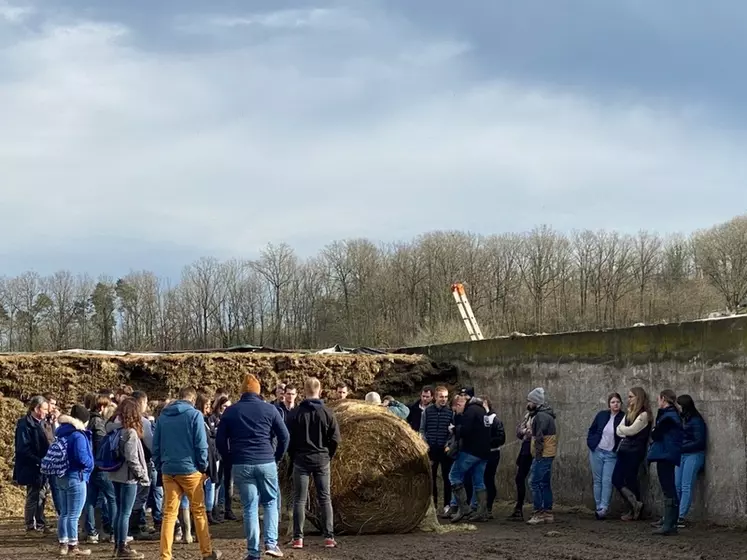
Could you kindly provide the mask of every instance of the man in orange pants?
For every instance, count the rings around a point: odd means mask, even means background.
[[[156,424],[153,443],[153,457],[157,470],[162,473],[164,492],[163,518],[160,536],[160,560],[172,560],[172,550],[175,525],[182,496],[186,495],[189,500],[198,540],[203,560],[217,560],[222,557],[222,552],[213,549],[209,532],[204,497],[204,483],[208,466],[208,445],[204,419],[201,413],[194,408],[197,392],[192,386],[180,389],[179,398],[164,408]]]

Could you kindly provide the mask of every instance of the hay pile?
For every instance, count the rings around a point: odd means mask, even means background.
[[[338,382],[347,382],[352,393],[360,394],[372,390],[400,395],[414,393],[422,383],[438,378],[440,374],[426,357],[414,355],[341,355],[237,353],[138,355],[113,356],[90,354],[16,354],[0,355],[0,393],[25,401],[35,394],[50,391],[58,397],[59,401],[68,405],[80,401],[87,392],[107,388],[114,389],[122,383],[147,392],[152,399],[161,399],[175,395],[180,387],[192,385],[209,392],[224,386],[231,392],[238,393],[243,375],[250,373],[257,374],[268,396],[280,380],[301,385],[305,377],[318,376],[324,389],[333,389]]]
[[[407,533],[418,528],[432,505],[430,485],[430,468],[427,446],[408,424],[382,407],[366,404],[360,401],[349,400],[331,404],[340,425],[341,443],[331,467],[331,488],[336,534],[366,534]],[[307,506],[309,519],[317,528],[322,529],[316,496],[312,485]]]
[[[21,402],[15,399],[0,397],[0,516],[5,517],[22,515],[25,501],[25,493],[22,488],[12,485],[12,460],[14,445],[15,428],[17,420],[25,414],[25,408]]]
[[[290,382],[302,388],[303,380],[309,376],[318,376],[324,389],[333,391],[337,383],[346,382],[353,394],[361,395],[372,390],[385,394],[408,395],[415,394],[423,383],[434,383],[456,375],[449,369],[439,370],[427,357],[410,355],[342,355],[231,353],[209,353],[110,356],[97,354],[63,353],[0,355],[0,394],[9,397],[0,399],[0,517],[22,511],[24,490],[11,486],[13,445],[15,422],[24,412],[23,403],[36,394],[52,392],[64,408],[81,401],[86,393],[106,388],[113,390],[122,384],[131,385],[134,389],[146,391],[151,399],[173,398],[182,386],[191,385],[209,393],[222,386],[237,396],[244,375],[251,372],[259,377],[265,395],[269,396],[279,381]]]

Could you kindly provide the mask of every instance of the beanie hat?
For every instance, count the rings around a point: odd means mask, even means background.
[[[539,387],[529,392],[527,399],[528,401],[533,403],[537,405],[541,405],[545,403],[545,393],[543,388]]]
[[[259,381],[254,374],[247,374],[244,379],[241,389],[242,393],[253,393],[258,395],[261,393],[261,389]]]
[[[90,414],[88,410],[84,406],[80,404],[75,404],[71,409],[70,416],[80,421],[84,424],[88,422],[90,418]]]
[[[466,396],[470,398],[472,398],[475,396],[474,389],[473,387],[465,387],[460,390],[460,395]]]

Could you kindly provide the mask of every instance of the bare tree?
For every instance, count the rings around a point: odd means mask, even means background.
[[[270,287],[274,309],[273,339],[271,344],[276,345],[281,344],[281,337],[283,317],[282,297],[284,289],[291,283],[298,265],[297,257],[289,245],[282,243],[278,245],[270,244],[262,251],[258,260],[251,263],[255,269],[266,281]]]

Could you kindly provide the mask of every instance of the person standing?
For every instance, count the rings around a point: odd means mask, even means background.
[[[449,426],[453,423],[454,414],[449,405],[449,396],[448,389],[443,386],[437,386],[435,392],[435,401],[430,404],[423,410],[419,428],[419,432],[429,447],[428,453],[430,462],[432,476],[431,481],[434,506],[438,509],[438,483],[437,476],[440,468],[443,485],[443,510],[444,516],[450,512],[451,494],[451,486],[449,480],[449,473],[453,462],[446,452],[445,447],[450,435]]]
[[[211,402],[204,393],[199,393],[196,398],[195,409],[203,415],[208,446],[208,467],[204,484],[205,506],[208,525],[212,525],[216,524],[213,514],[213,510],[215,503],[215,489],[220,480],[218,475],[219,463],[219,456],[215,442],[217,431],[217,422],[212,421],[211,410]]]
[[[118,453],[123,460],[119,469],[107,473],[115,489],[116,506],[112,521],[114,532],[115,558],[132,560],[144,558],[144,555],[131,548],[128,543],[128,528],[139,486],[150,486],[148,467],[142,442],[143,428],[139,403],[131,398],[123,398],[106,427],[108,435],[119,430]]]
[[[257,559],[261,557],[258,505],[263,505],[265,536],[264,534],[265,554],[275,557],[283,557],[278,545],[278,505],[279,485],[277,463],[287,451],[289,440],[289,433],[276,407],[262,400],[260,383],[254,375],[247,374],[243,381],[241,399],[226,410],[221,419],[216,439],[218,450],[224,460],[228,457],[232,465],[233,478],[239,489],[244,514],[243,521],[247,544],[247,560]],[[277,444],[273,447],[273,438],[277,438]]]
[[[209,466],[208,457],[208,443],[204,417],[194,406],[197,396],[196,390],[192,387],[185,387],[180,390],[178,399],[164,408],[157,422],[153,442],[153,457],[156,468],[162,473],[164,492],[164,510],[160,538],[161,560],[171,560],[175,526],[180,504],[183,496],[187,497],[194,523],[203,560],[217,560],[223,555],[220,551],[213,549],[208,527],[208,523],[205,506],[204,485]]]
[[[531,525],[554,522],[553,507],[552,478],[552,468],[554,459],[557,453],[558,442],[555,412],[545,403],[545,393],[543,388],[537,387],[528,394],[527,398],[531,421],[531,433],[532,437],[530,447],[533,460],[531,470],[531,484],[534,506],[534,513],[527,523]]]
[[[289,423],[290,442],[288,450],[293,466],[293,534],[292,549],[303,549],[305,511],[310,479],[313,478],[321,514],[322,529],[325,548],[333,548],[337,546],[334,536],[334,521],[330,488],[330,463],[334,456],[340,442],[339,425],[333,412],[324,405],[321,399],[321,383],[316,377],[310,377],[305,381],[304,388],[305,399],[301,402]]]
[[[588,431],[587,438],[587,446],[589,450],[589,457],[593,478],[593,488],[595,503],[595,515],[598,520],[605,519],[608,511],[612,492],[612,477],[617,459],[617,449],[621,439],[615,431],[625,415],[621,410],[621,396],[617,393],[611,393],[607,399],[608,409],[598,412]]]
[[[617,452],[617,459],[612,478],[613,485],[618,491],[629,506],[629,510],[621,516],[621,520],[625,521],[638,520],[643,510],[644,505],[641,500],[639,477],[640,466],[646,456],[652,420],[648,396],[643,387],[632,387],[628,393],[628,406],[624,420],[620,422],[615,432],[621,439]]]
[[[514,509],[512,513],[508,518],[509,521],[524,521],[523,508],[526,497],[527,482],[532,464],[531,441],[531,416],[528,410],[522,419],[518,423],[516,427],[516,436],[521,442],[520,450],[515,463],[517,468],[515,478],[515,482],[517,493],[517,501]]]
[[[497,489],[495,479],[501,456],[500,449],[505,443],[505,429],[503,423],[498,417],[490,399],[486,395],[482,400],[487,413],[485,420],[490,427],[490,453],[486,465],[484,478],[487,491],[487,513],[488,519],[493,519],[492,509],[497,495]],[[478,506],[473,496],[473,506]]]
[[[679,509],[675,479],[675,470],[681,462],[683,435],[682,421],[675,405],[677,398],[673,390],[667,389],[661,392],[658,398],[658,412],[655,426],[651,433],[652,442],[647,455],[648,463],[657,463],[657,475],[664,497],[664,516],[662,526],[653,532],[663,536],[676,534]]]
[[[456,523],[470,516],[471,521],[487,521],[487,494],[484,480],[485,470],[490,453],[490,426],[485,420],[487,414],[481,399],[472,396],[464,408],[461,420],[455,425],[455,436],[459,450],[449,475],[452,490],[457,502],[457,512],[451,519],[451,523]],[[473,516],[470,506],[470,498],[464,485],[467,479],[471,480],[473,494],[476,495],[477,509]]]
[[[707,426],[690,395],[681,395],[676,399],[682,417],[684,433],[683,438],[681,464],[675,470],[675,481],[679,503],[678,527],[685,528],[686,518],[692,502],[693,488],[699,472],[704,469],[707,444]]]
[[[99,543],[99,535],[95,521],[95,508],[101,495],[102,499],[102,515],[103,531],[113,534],[111,524],[116,506],[114,487],[106,473],[95,467],[88,482],[85,515],[86,542],[92,544]],[[92,450],[95,457],[106,434],[106,422],[102,415],[111,402],[108,393],[99,393],[93,403],[90,413],[88,427],[92,436]]]
[[[410,411],[407,420],[414,431],[419,432],[423,413],[428,406],[433,402],[433,387],[429,386],[426,386],[422,388],[419,400],[408,407]]]
[[[58,538],[61,556],[88,556],[92,553],[90,549],[79,548],[78,531],[79,520],[86,502],[87,486],[94,464],[90,430],[85,429],[91,415],[84,406],[76,404],[72,408],[69,415],[59,415],[58,420],[59,426],[55,433],[55,438],[64,444],[67,451],[67,471],[62,475],[57,477],[56,483],[59,490],[61,512],[58,521]]]
[[[44,424],[49,413],[49,405],[45,398],[39,395],[31,398],[28,404],[27,414],[16,423],[14,444],[15,450],[15,461],[13,473],[13,481],[20,486],[26,486],[26,499],[24,509],[24,517],[27,532],[39,531],[48,534],[52,530],[48,527],[44,511],[47,498],[47,478],[41,472],[41,463],[48,450],[50,443]]]
[[[133,391],[132,397],[140,406],[143,431],[142,442],[146,460],[148,464],[151,485],[147,487],[139,486],[130,522],[130,531],[136,540],[148,539],[150,535],[148,529],[146,515],[146,507],[149,495],[153,492],[156,485],[157,473],[152,458],[154,426],[147,414],[148,408],[148,395],[143,391]],[[162,495],[160,500],[156,498],[154,502],[155,506],[152,510],[154,525],[159,526],[162,520]]]

